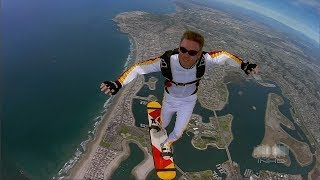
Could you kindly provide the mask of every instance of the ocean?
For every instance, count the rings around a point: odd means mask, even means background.
[[[120,32],[112,18],[120,12],[138,10],[156,13],[174,12],[175,8],[170,0],[155,2],[144,0],[132,1],[128,0],[112,1],[93,0],[47,1],[33,0],[29,1],[5,0],[1,2],[1,28],[2,32],[1,77],[3,82],[1,86],[2,97],[1,130],[1,179],[22,179],[26,178],[37,179],[51,179],[70,160],[74,158],[76,152],[80,153],[84,150],[80,144],[88,139],[104,109],[104,104],[109,97],[101,93],[99,86],[102,81],[116,79],[124,69],[124,64],[129,60],[130,44],[128,35]]]

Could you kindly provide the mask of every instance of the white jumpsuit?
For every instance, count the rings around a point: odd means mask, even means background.
[[[182,135],[187,126],[193,111],[197,98],[197,93],[193,94],[197,88],[196,83],[190,84],[183,86],[178,86],[172,83],[173,86],[167,87],[168,93],[164,90],[164,96],[162,104],[161,118],[162,122],[162,128],[166,128],[169,124],[171,120],[174,113],[176,113],[176,120],[175,124],[174,129],[169,135],[165,142],[169,146],[175,141],[179,139]],[[160,57],[150,59],[137,63],[132,66],[121,75],[118,79],[123,86],[127,84],[137,77],[140,74],[146,74],[154,72],[161,72],[160,61]],[[173,80],[175,82],[184,83],[191,82],[196,80],[196,66],[189,69],[183,68],[180,64],[178,57],[178,54],[172,54],[170,58],[171,71]],[[229,65],[236,67],[240,67],[242,60],[239,58],[225,51],[215,51],[215,52],[204,53],[205,64],[206,70],[213,65],[221,65],[226,63]]]

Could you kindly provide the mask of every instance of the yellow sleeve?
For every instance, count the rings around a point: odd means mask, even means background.
[[[226,63],[231,66],[236,67],[240,67],[243,61],[238,57],[226,51],[212,51],[214,52],[210,52],[205,55],[206,63],[207,64],[210,66],[215,64],[222,65]]]
[[[137,77],[140,74],[146,74],[154,72],[158,72],[161,71],[160,64],[160,58],[158,57],[156,58],[154,58],[142,61],[143,62],[139,62],[131,66],[131,67],[121,74],[118,80],[123,86],[127,84]]]

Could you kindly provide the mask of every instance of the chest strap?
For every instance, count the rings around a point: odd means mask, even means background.
[[[181,83],[168,80],[166,80],[166,82],[170,82],[176,85],[177,86],[185,86],[191,84],[198,83],[200,80],[200,78],[199,78],[195,80],[190,82],[185,83]]]
[[[195,90],[191,95],[195,94],[198,90],[199,83],[201,79],[202,78],[197,78],[199,79],[190,82],[184,83],[178,83],[173,81],[169,81],[167,78],[165,85],[165,86],[164,88],[167,93],[170,94],[168,90],[169,89],[167,88],[171,86],[167,86],[167,83],[172,83],[178,86],[187,86],[185,85],[196,83],[196,88]]]

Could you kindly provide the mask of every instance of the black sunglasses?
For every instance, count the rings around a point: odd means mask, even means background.
[[[183,54],[187,53],[191,56],[195,56],[198,52],[199,51],[191,50],[187,50],[186,48],[182,47],[179,48],[182,54],[183,52]]]

